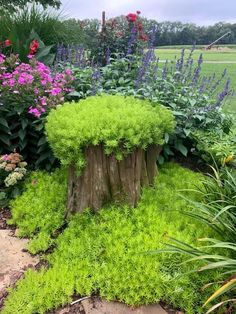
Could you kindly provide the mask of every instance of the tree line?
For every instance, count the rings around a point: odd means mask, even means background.
[[[181,45],[190,45],[194,44],[201,45],[205,45],[209,44],[224,34],[230,32],[228,36],[222,39],[218,44],[236,44],[236,23],[219,22],[213,25],[207,26],[200,26],[193,23],[184,23],[177,21],[174,22],[170,21],[159,22],[153,19],[141,18],[142,24],[144,25],[146,34],[153,38],[153,44],[156,46]],[[73,19],[63,20],[62,22],[67,30],[69,29],[70,38],[68,38],[68,42],[73,42],[77,44],[83,44],[88,47],[92,41],[93,43],[101,30],[101,21],[98,19],[89,19],[83,20]],[[0,11],[7,11],[15,14],[19,9],[24,8],[29,4],[41,4],[44,8],[53,7],[57,9],[61,6],[61,0],[0,0]],[[107,24],[115,20],[120,24],[125,23],[125,15],[106,20]],[[155,35],[152,34],[155,28]]]
[[[183,45],[190,45],[194,44],[199,45],[205,45],[209,44],[229,31],[231,33],[220,41],[219,44],[236,44],[236,23],[230,24],[232,23],[219,22],[213,25],[207,26],[200,26],[193,23],[172,22],[170,21],[158,22],[150,19],[142,18],[142,24],[144,25],[145,31],[149,36],[153,38],[153,42],[154,46]],[[86,47],[91,41],[93,42],[101,28],[101,21],[97,19],[90,19],[82,20],[70,19],[63,22],[67,28],[71,29],[71,34],[75,43],[83,43]],[[108,24],[113,20],[119,21],[117,22],[121,24],[124,19],[122,15],[113,19],[106,20]]]

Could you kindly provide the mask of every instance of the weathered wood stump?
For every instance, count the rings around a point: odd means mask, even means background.
[[[152,185],[157,174],[157,167],[156,163],[158,155],[161,151],[161,146],[157,145],[150,145],[146,151],[138,148],[131,153],[127,155],[120,162],[115,158],[114,154],[106,155],[102,144],[95,146],[89,146],[85,151],[86,165],[80,176],[77,176],[75,166],[71,165],[69,168],[68,189],[68,199],[67,201],[68,213],[82,211],[86,208],[91,208],[96,211],[109,201],[121,203],[126,203],[133,207],[135,206],[140,198],[141,187]]]

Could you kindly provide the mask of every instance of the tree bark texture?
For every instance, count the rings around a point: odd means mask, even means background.
[[[154,145],[150,145],[146,151],[138,148],[134,151],[126,156],[120,161],[116,160],[115,155],[106,155],[102,144],[95,146],[89,146],[85,151],[86,165],[80,176],[76,176],[76,170],[74,165],[69,166],[68,187],[68,194],[67,203],[68,213],[81,212],[87,208],[91,208],[96,211],[105,204],[110,202],[119,203],[126,203],[135,208],[140,197],[141,188],[145,186],[149,186],[154,183],[154,179],[157,174],[157,169],[156,160],[161,151],[161,146]]]

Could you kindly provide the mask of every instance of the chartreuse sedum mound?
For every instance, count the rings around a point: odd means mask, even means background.
[[[137,147],[145,149],[149,144],[157,144],[162,145],[164,142],[164,134],[173,132],[175,124],[173,116],[170,110],[160,105],[153,106],[148,100],[142,100],[132,97],[126,97],[118,95],[102,95],[89,97],[76,103],[67,103],[62,106],[52,110],[47,118],[46,129],[47,137],[55,155],[64,165],[75,164],[80,168],[84,166],[83,149],[90,145],[97,145],[103,143],[106,153],[115,153],[117,160],[121,159],[123,153],[131,152]]]

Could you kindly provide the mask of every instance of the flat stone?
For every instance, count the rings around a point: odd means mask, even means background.
[[[129,307],[123,303],[117,302],[109,302],[96,298],[90,299],[91,298],[84,300],[77,304],[70,306],[64,308],[56,311],[56,314],[70,314],[74,313],[79,314],[167,314],[167,312],[158,304],[144,306],[136,307]]]
[[[0,230],[0,292],[4,290],[8,287],[15,283],[21,276],[26,268],[32,266],[36,265],[39,261],[37,257],[33,257],[28,253],[21,250],[25,250],[28,240],[15,237],[13,231],[7,230]]]

